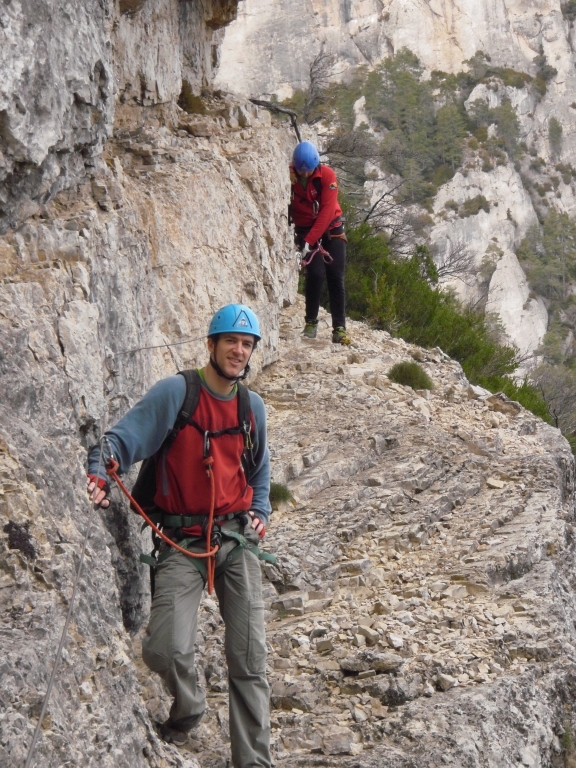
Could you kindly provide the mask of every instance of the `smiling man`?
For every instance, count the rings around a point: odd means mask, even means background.
[[[133,463],[153,457],[154,496],[147,510],[169,539],[194,552],[206,552],[205,526],[212,501],[212,487],[203,462],[209,456],[213,461],[215,534],[211,541],[220,545],[216,558],[215,588],[225,626],[225,651],[228,669],[231,747],[233,768],[270,768],[269,690],[265,670],[266,648],[261,578],[257,544],[264,535],[271,509],[269,501],[270,467],[266,436],[266,417],[263,399],[238,383],[249,372],[249,360],[261,336],[257,316],[246,306],[234,304],[221,308],[212,319],[207,336],[209,362],[200,370],[183,372],[159,381],[106,435],[105,445],[119,464],[120,472],[126,472]],[[148,667],[161,676],[174,699],[168,720],[160,725],[160,734],[166,741],[182,746],[205,712],[205,692],[197,683],[194,661],[197,614],[206,577],[205,563],[162,544],[155,572],[155,586],[149,623],[143,643],[143,658]],[[100,449],[93,447],[88,456],[88,493],[104,509],[109,506],[107,476],[98,470]]]

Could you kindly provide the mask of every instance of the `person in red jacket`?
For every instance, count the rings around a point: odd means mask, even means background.
[[[329,166],[320,163],[319,153],[312,143],[306,141],[297,144],[290,167],[291,189],[290,217],[295,226],[295,241],[302,254],[302,264],[305,268],[305,293],[306,311],[304,337],[316,338],[322,283],[326,275],[333,329],[332,342],[349,345],[351,341],[346,331],[344,277],[346,258],[346,239],[343,226],[342,211],[338,203],[338,185],[335,173]]]

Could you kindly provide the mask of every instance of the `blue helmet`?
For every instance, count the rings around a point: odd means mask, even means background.
[[[295,149],[293,155],[293,166],[298,173],[308,172],[313,170],[320,164],[320,157],[317,149],[311,142],[305,141],[298,144]]]
[[[261,338],[258,319],[252,310],[246,306],[241,304],[229,304],[218,310],[212,318],[208,331],[207,337],[223,333],[240,333],[252,335],[258,342]]]

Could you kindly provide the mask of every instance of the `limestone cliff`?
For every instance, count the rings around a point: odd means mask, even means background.
[[[138,646],[149,603],[148,572],[137,560],[148,539],[118,494],[109,512],[91,512],[85,499],[85,447],[130,407],[157,378],[203,361],[206,323],[214,308],[230,300],[245,300],[259,313],[265,334],[252,384],[267,402],[275,480],[288,483],[296,500],[275,512],[267,541],[280,563],[265,570],[274,753],[277,766],[462,766],[537,766],[569,759],[574,681],[574,489],[572,456],[559,433],[504,398],[468,386],[460,368],[439,350],[423,351],[355,322],[356,349],[331,346],[324,318],[316,342],[304,342],[299,333],[302,318],[286,215],[287,181],[276,170],[285,166],[293,138],[245,99],[203,89],[218,58],[219,27],[235,15],[235,2],[139,0],[35,3],[13,0],[0,9],[0,125],[2,232],[0,236],[0,601],[2,648],[0,671],[0,765],[24,765],[55,657],[88,524],[92,524],[73,618],[33,764],[39,766],[226,768],[229,750],[221,619],[213,599],[203,600],[198,641],[200,678],[210,700],[206,719],[181,751],[159,740],[155,723],[167,717],[168,695],[142,665]],[[394,385],[386,375],[394,361],[419,359],[435,382],[432,394]],[[490,219],[508,246],[514,237],[502,209]],[[493,183],[512,184],[515,178],[502,168]]]

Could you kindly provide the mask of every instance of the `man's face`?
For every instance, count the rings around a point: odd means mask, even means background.
[[[313,175],[314,171],[314,168],[313,170],[307,171],[298,172],[298,175],[303,178],[309,178]]]
[[[254,336],[249,334],[235,333],[225,333],[220,335],[216,343],[212,338],[208,338],[207,342],[208,348],[215,361],[226,375],[231,377],[238,376],[246,366],[252,353],[255,341]]]

